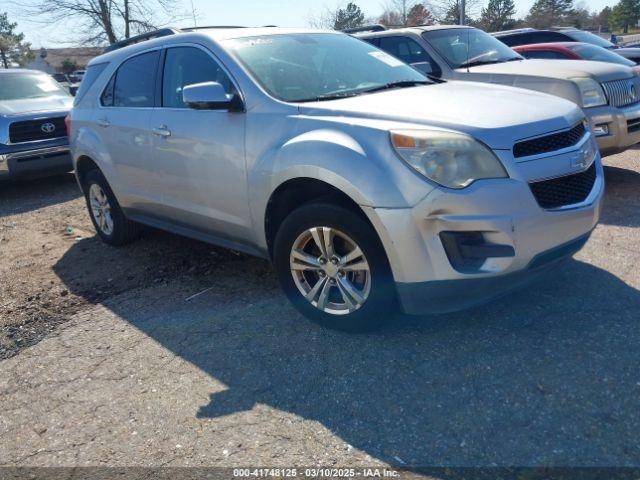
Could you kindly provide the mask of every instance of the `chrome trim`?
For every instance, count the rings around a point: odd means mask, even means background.
[[[640,102],[640,91],[633,78],[604,82],[601,84],[607,98],[608,104],[615,107],[622,107],[634,104]]]
[[[61,146],[22,151],[13,153],[9,153],[4,155],[5,161],[7,162],[12,159],[17,159],[34,156],[41,155],[45,155],[54,153],[58,153],[62,154],[70,152],[70,147],[67,145]]]

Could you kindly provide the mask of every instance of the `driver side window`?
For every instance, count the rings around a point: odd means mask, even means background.
[[[199,48],[191,47],[174,47],[167,49],[164,63],[162,93],[162,106],[169,108],[186,108],[182,96],[183,88],[189,85],[206,82],[216,82],[222,85],[227,93],[234,93],[235,89],[228,76],[215,60]]]

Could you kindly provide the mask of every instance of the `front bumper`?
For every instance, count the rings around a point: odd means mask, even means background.
[[[626,107],[619,108],[607,106],[583,109],[592,127],[592,128],[606,126],[608,133],[596,136],[602,157],[619,153],[640,142],[640,103]]]
[[[582,246],[598,222],[604,189],[604,175],[599,157],[596,161],[596,179],[589,195],[582,203],[555,210],[544,210],[539,206],[526,181],[514,178],[479,181],[460,191],[436,189],[412,209],[364,208],[379,234],[389,260],[394,277],[401,306],[406,313],[415,314],[438,313],[460,310],[501,295],[536,276],[540,272],[556,264],[558,260],[574,253]],[[442,241],[442,232],[481,232],[485,239],[493,245],[512,250],[515,254],[496,258],[488,258],[472,271],[465,271],[454,266]]]
[[[74,170],[69,150],[68,140],[64,138],[50,141],[25,143],[8,145],[0,144],[0,178],[31,178],[68,172]]]

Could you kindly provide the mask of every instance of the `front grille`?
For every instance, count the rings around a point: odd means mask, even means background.
[[[609,104],[615,107],[621,107],[633,104],[640,101],[640,92],[638,92],[638,88],[635,83],[634,79],[627,79],[625,80],[621,80],[606,82],[602,84],[604,90]]]
[[[9,125],[9,137],[11,143],[20,143],[57,138],[66,136],[66,127],[64,121],[64,117],[57,117],[53,118],[49,118],[14,122]]]
[[[515,158],[525,157],[535,155],[551,152],[576,145],[586,133],[584,124],[581,122],[569,130],[537,138],[516,143],[513,148],[513,154]]]
[[[628,120],[627,123],[627,131],[630,133],[634,133],[640,130],[640,118],[636,118],[638,119]]]
[[[593,188],[596,178],[596,167],[594,162],[589,169],[579,173],[542,181],[529,183],[531,190],[538,204],[544,209],[554,209],[569,205],[576,204],[585,201]]]

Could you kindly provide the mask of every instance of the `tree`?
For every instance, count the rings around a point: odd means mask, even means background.
[[[31,44],[24,42],[24,34],[15,32],[18,23],[13,23],[9,21],[7,13],[0,13],[0,63],[3,68],[8,68],[13,64],[17,64],[23,66],[33,59],[35,55],[30,51]]]
[[[424,4],[420,3],[413,5],[409,11],[407,21],[407,26],[430,25],[434,25],[436,22],[436,20],[432,13],[426,8]]]
[[[594,26],[599,29],[608,29],[610,22],[610,18],[612,11],[611,7],[607,6],[602,9],[598,14],[594,16]]]
[[[83,43],[99,44],[106,42],[111,44],[123,39],[129,38],[133,35],[153,30],[173,20],[186,17],[185,13],[175,14],[179,0],[29,0],[24,9],[26,14],[34,18],[38,18],[47,23],[61,23],[72,22],[80,28],[76,29]]]
[[[489,0],[487,7],[482,9],[479,25],[485,30],[490,32],[497,31],[506,30],[514,28],[516,21],[514,17],[516,13],[516,9],[514,0]]]
[[[69,74],[79,69],[79,68],[78,64],[74,61],[68,58],[67,58],[62,61],[61,66],[63,74],[64,73]]]
[[[365,16],[359,7],[354,3],[349,2],[345,8],[339,8],[336,13],[334,24],[333,26],[334,30],[342,30],[362,26],[365,18]]]
[[[610,25],[613,30],[618,30],[622,29],[623,33],[628,33],[629,26],[635,26],[640,18],[640,0],[620,0],[613,8],[609,17]]]
[[[536,28],[549,28],[550,26],[567,24],[572,22],[574,12],[573,5],[573,0],[536,0],[531,9],[526,19],[530,26]]]

